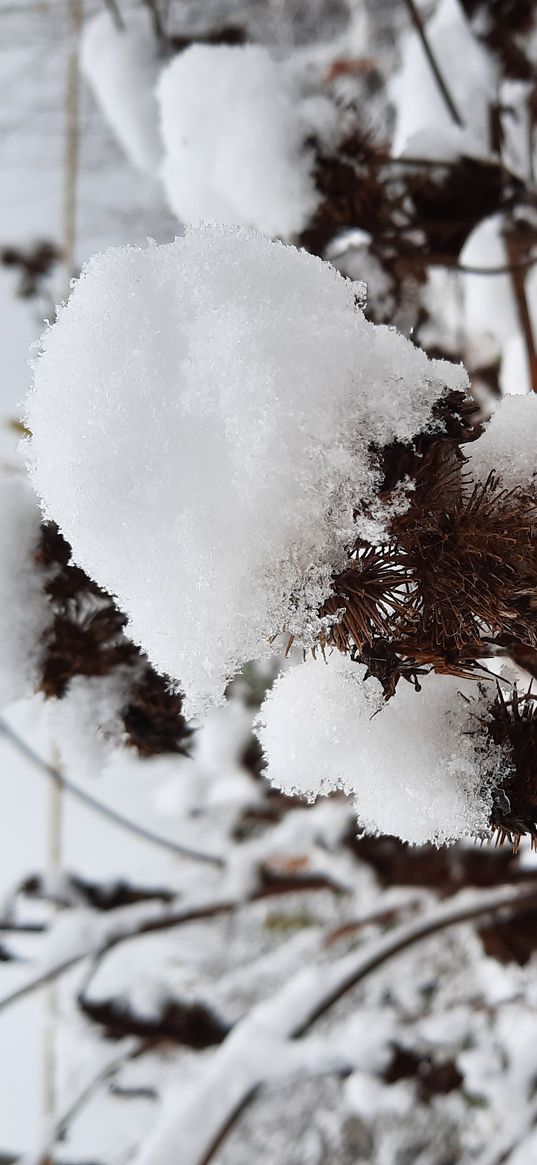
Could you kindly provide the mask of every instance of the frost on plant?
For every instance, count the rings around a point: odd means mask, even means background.
[[[168,246],[114,250],[94,258],[86,267],[57,323],[44,335],[28,409],[32,476],[48,516],[57,521],[73,548],[74,560],[116,598],[129,618],[129,632],[158,668],[183,685],[190,715],[221,699],[228,681],[244,663],[265,653],[280,631],[311,645],[335,617],[318,614],[357,539],[386,539],[390,518],[406,509],[404,473],[386,502],[378,496],[384,477],[381,450],[445,428],[441,403],[463,391],[468,380],[462,367],[432,360],[391,328],[369,323],[356,303],[357,287],[317,258],[238,228],[200,227]]]

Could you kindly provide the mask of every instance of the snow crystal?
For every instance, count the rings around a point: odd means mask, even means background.
[[[81,67],[106,120],[131,163],[140,170],[156,178],[161,159],[161,150],[158,119],[158,107],[154,91],[162,63],[147,11],[130,12],[126,29],[118,29],[109,11],[102,11],[85,24],[81,47]]]
[[[442,0],[426,26],[429,43],[467,130],[460,138],[461,153],[469,153],[470,134],[474,139],[477,152],[489,137],[489,107],[496,99],[496,69],[492,59],[473,34],[459,0]],[[457,141],[453,129],[453,120],[423,49],[419,36],[413,29],[403,38],[401,67],[390,83],[390,95],[397,112],[397,121],[394,148],[396,152],[401,151],[415,134],[430,128],[448,132],[449,138],[443,137],[449,151]]]
[[[490,786],[496,772],[496,764],[482,732],[466,736],[464,728],[477,731],[479,725],[459,691],[475,698],[478,694],[476,686],[450,677],[429,676],[418,694],[410,684],[400,683],[395,697],[384,705],[380,683],[372,678],[364,682],[365,668],[335,652],[327,661],[310,659],[279,678],[262,706],[258,723],[259,738],[268,760],[267,777],[286,792],[316,796],[340,788],[354,796],[359,821],[368,831],[394,835],[412,843],[445,842],[486,829],[490,806]]]
[[[301,103],[296,74],[285,64],[273,60],[267,50],[260,46],[229,47],[196,45],[177,56],[164,71],[158,88],[165,159],[162,174],[171,210],[183,221],[216,220],[226,223],[254,226],[269,235],[290,235],[303,231],[320,201],[312,179],[313,155],[304,145],[312,126],[312,118],[319,120],[324,136],[331,116],[326,101]]]
[[[1,476],[0,484],[0,707],[30,694],[34,689],[38,679],[40,661],[44,648],[45,638],[51,622],[51,615],[44,590],[44,576],[33,560],[39,545],[41,516],[32,491],[24,477]]]
[[[188,695],[187,715],[201,713],[210,702],[221,702],[227,682],[245,662],[269,653],[271,637],[283,630],[308,643],[319,634],[318,609],[330,592],[332,572],[341,568],[358,533],[381,529],[378,503],[374,523],[363,511],[377,500],[378,474],[371,466],[370,442],[382,446],[432,427],[431,408],[446,390],[466,387],[464,368],[429,358],[393,329],[369,323],[355,303],[354,285],[318,258],[240,228],[204,226],[167,245],[112,250],[90,260],[56,322],[44,336],[28,410],[31,465],[36,489],[72,546],[76,562],[113,595],[130,618],[130,632],[158,669],[179,681]]]
[[[529,488],[534,487],[537,470],[537,394],[531,393],[527,395],[509,395],[501,400],[482,434],[476,442],[463,446],[463,450],[469,459],[469,469],[476,480],[485,481],[493,470],[504,488],[511,489],[518,486]]]

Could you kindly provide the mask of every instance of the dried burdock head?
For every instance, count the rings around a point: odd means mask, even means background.
[[[425,458],[406,512],[393,520],[393,531],[404,553],[413,588],[407,609],[412,611],[405,638],[416,638],[416,648],[430,649],[445,660],[486,636],[510,634],[513,638],[529,645],[537,644],[537,605],[535,601],[535,581],[537,577],[537,506],[534,498],[518,490],[504,491],[491,474],[485,483],[472,485],[454,465],[439,469],[430,456]]]
[[[327,155],[318,143],[310,142],[315,152],[314,181],[322,198],[312,221],[300,237],[301,245],[316,254],[324,255],[330,243],[343,232],[354,229],[365,231],[371,238],[371,252],[401,286],[408,277],[422,282],[430,265],[456,266],[462,247],[475,227],[486,217],[524,205],[528,198],[524,183],[494,159],[459,158],[445,162],[423,159],[391,158],[386,145],[377,142],[360,124],[356,125],[334,154]]]
[[[145,663],[138,678],[133,682],[128,702],[121,713],[126,734],[126,742],[133,747],[143,756],[151,756],[163,753],[175,753],[184,754],[187,750],[187,743],[191,733],[182,714],[182,695],[171,690],[163,677],[157,674],[149,664]]]
[[[378,466],[383,478],[380,493],[383,498],[400,483],[407,479],[413,481],[423,473],[424,458],[428,455],[438,467],[443,461],[450,467],[455,460],[460,466],[464,458],[457,450],[458,445],[476,440],[482,431],[482,426],[478,420],[479,406],[473,398],[458,391],[451,391],[436,402],[432,409],[432,425],[429,431],[417,435],[411,443],[395,442],[381,449],[371,448],[373,463]]]
[[[388,635],[393,624],[394,611],[403,614],[405,601],[401,589],[406,580],[405,571],[397,551],[388,546],[379,548],[367,547],[358,544],[346,570],[334,578],[333,593],[326,601],[321,610],[322,618],[340,613],[338,621],[327,627],[321,646],[334,646],[344,653],[357,648],[360,652],[366,647],[372,645],[375,635],[382,637]]]
[[[117,608],[112,598],[98,586],[79,568],[70,563],[71,549],[53,522],[42,526],[41,543],[36,562],[46,573],[45,592],[54,611],[54,623],[47,642],[41,688],[46,697],[62,698],[70,681],[76,676],[107,676],[119,666],[136,660],[138,656],[137,648],[123,635],[127,619]]]
[[[74,677],[106,677],[118,672],[126,682],[127,694],[119,717],[124,726],[123,742],[135,748],[141,755],[148,756],[165,752],[184,753],[191,733],[182,714],[182,695],[170,690],[167,679],[156,673],[140,650],[125,634],[126,617],[117,607],[113,598],[71,562],[71,548],[53,522],[42,525],[41,541],[35,563],[44,574],[44,590],[54,614],[53,623],[46,642],[39,688],[47,698],[63,699]]]
[[[332,593],[319,614],[331,617],[320,640],[321,647],[332,646],[365,664],[369,673],[381,682],[386,699],[392,698],[401,677],[419,687],[419,677],[431,670],[464,678],[483,675],[485,657],[509,655],[523,666],[522,655],[531,673],[537,668],[537,502],[535,496],[521,489],[505,490],[491,473],[485,483],[472,482],[459,444],[478,437],[481,428],[474,423],[475,405],[459,395],[441,402],[442,428],[437,432],[422,434],[412,444],[392,446],[380,452],[377,460],[383,476],[381,499],[389,505],[407,479],[406,501],[394,509],[389,522],[389,540],[380,547],[357,541],[345,569],[334,578]]]
[[[537,844],[537,698],[530,689],[521,695],[515,688],[507,699],[498,685],[497,696],[484,722],[494,744],[503,749],[506,755],[506,777],[494,795],[491,822],[496,831],[498,843],[508,839],[517,851],[521,836],[530,835],[533,847]]]
[[[395,693],[398,682],[403,678],[411,683],[417,691],[421,691],[420,677],[427,675],[430,669],[429,661],[425,660],[425,666],[421,665],[413,658],[406,658],[403,644],[395,645],[379,638],[374,638],[372,642],[364,647],[356,657],[367,666],[366,680],[371,676],[379,681],[382,687],[385,698],[390,699]]]
[[[55,264],[61,260],[62,254],[60,248],[50,241],[39,241],[25,250],[14,246],[6,246],[0,249],[0,264],[17,270],[19,274],[19,282],[16,294],[23,298],[32,298],[38,294],[42,282],[50,273]]]

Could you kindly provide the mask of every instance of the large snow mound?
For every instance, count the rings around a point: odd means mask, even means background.
[[[45,639],[53,617],[44,591],[44,574],[36,567],[35,556],[39,547],[41,516],[32,490],[23,476],[1,476],[0,481],[0,707],[32,694],[39,677],[39,667],[45,648]]]
[[[296,71],[284,62],[278,62],[261,46],[230,47],[197,45],[178,55],[163,72],[158,88],[162,137],[165,154],[162,175],[171,210],[183,221],[211,220],[254,227],[269,235],[292,235],[305,229],[320,200],[312,178],[313,154],[305,146],[315,105],[301,100]],[[326,117],[326,103],[322,103],[321,111]]]
[[[364,504],[377,505],[378,474],[371,466],[370,444],[406,440],[431,426],[431,408],[445,391],[466,386],[464,368],[429,358],[393,329],[368,323],[355,301],[355,286],[318,258],[240,228],[200,227],[169,245],[116,249],[92,258],[55,323],[44,335],[28,409],[31,472],[46,513],[55,519],[72,546],[75,560],[117,599],[130,618],[130,632],[158,669],[182,683],[190,716],[221,699],[228,680],[247,661],[267,653],[272,636],[285,631],[310,644],[319,632],[317,610],[330,592],[331,575],[346,562],[346,552],[359,532],[382,534],[382,526],[363,511]]]
[[[467,834],[478,834],[487,829],[492,787],[506,773],[501,754],[490,746],[476,716],[477,685],[451,677],[431,675],[424,680],[421,692],[401,681],[395,698],[384,704],[380,683],[374,679],[363,680],[367,669],[336,652],[326,660],[311,658],[281,675],[266,698],[259,715],[258,734],[268,761],[267,778],[287,793],[298,793],[313,797],[339,789],[353,795],[359,823],[369,832],[393,835],[414,844],[451,842]]]

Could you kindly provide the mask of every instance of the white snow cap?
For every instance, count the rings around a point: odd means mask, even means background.
[[[24,477],[1,476],[0,481],[0,707],[32,694],[38,678],[39,666],[45,645],[45,637],[52,618],[44,588],[45,577],[35,564],[34,558],[39,545],[41,516],[32,491]]]
[[[188,716],[222,699],[227,682],[246,661],[268,654],[270,638],[283,630],[310,644],[320,630],[317,612],[358,533],[383,536],[386,516],[377,500],[378,474],[371,466],[370,442],[383,446],[398,438],[404,442],[432,426],[431,408],[447,389],[464,389],[468,380],[463,367],[432,360],[391,328],[372,325],[355,304],[355,285],[316,257],[237,227],[194,228],[170,245],[114,249],[91,259],[55,323],[44,335],[28,406],[31,467],[36,490],[73,547],[75,561],[116,597],[130,620],[130,632],[159,670],[175,678],[186,690]],[[375,508],[376,522],[359,507],[364,502]]]
[[[301,102],[296,72],[288,64],[274,60],[266,48],[259,46],[208,46],[196,45],[179,54],[163,72],[158,88],[165,159],[162,174],[170,207],[181,221],[217,220],[221,222],[255,227],[269,235],[292,235],[305,229],[320,200],[312,178],[313,156],[304,146],[314,113],[321,117],[324,134],[328,102]]]
[[[500,764],[479,725],[462,696],[478,697],[477,685],[450,677],[430,675],[424,679],[421,693],[402,681],[395,696],[385,704],[380,684],[374,679],[363,680],[367,669],[335,651],[327,660],[311,658],[280,676],[266,698],[258,718],[258,734],[268,761],[267,777],[281,789],[314,797],[340,788],[354,796],[358,822],[370,832],[393,835],[414,844],[449,842],[487,828],[491,785],[500,778]]]
[[[442,0],[426,26],[427,37],[453,100],[468,132],[461,131],[454,123],[430,66],[417,33],[412,29],[403,40],[401,67],[390,83],[390,95],[396,109],[397,119],[394,149],[397,154],[407,146],[411,138],[422,131],[434,128],[437,132],[436,156],[452,157],[458,136],[460,140],[459,154],[479,153],[483,143],[489,139],[489,106],[496,98],[496,70],[491,57],[479,43],[472,31],[459,0]],[[446,142],[443,156],[441,142]]]
[[[469,459],[469,469],[475,479],[484,482],[493,470],[504,488],[525,487],[528,491],[535,487],[537,472],[537,394],[532,392],[527,395],[509,395],[502,399],[495,410],[483,433],[476,442],[463,446],[463,451]]]
[[[108,124],[131,163],[138,169],[157,178],[162,152],[160,140],[157,103],[154,91],[162,63],[148,11],[130,11],[125,29],[118,29],[109,11],[100,12],[85,24],[81,44],[81,67]]]

